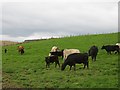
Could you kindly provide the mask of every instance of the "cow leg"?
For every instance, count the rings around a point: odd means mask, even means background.
[[[57,67],[57,63],[60,68],[60,64],[58,60],[56,63],[55,61],[55,67]]]
[[[84,66],[83,69],[85,69],[86,64],[84,62]]]
[[[96,61],[96,55],[94,58],[94,61]]]
[[[87,65],[87,69],[89,69],[89,62],[87,62],[86,65]]]
[[[72,67],[72,66],[71,64],[70,67],[70,71]]]
[[[60,63],[58,61],[58,65],[60,69]]]
[[[21,54],[22,56],[22,52],[21,50]]]
[[[46,69],[48,65],[46,62]]]
[[[50,63],[48,63],[48,68],[50,68]]]
[[[55,62],[55,69],[57,65],[57,62]]]
[[[87,61],[85,64],[84,62],[84,68],[83,68],[84,70],[87,65],[87,68],[89,68],[88,63]]]
[[[93,62],[94,58],[92,55],[92,60]]]
[[[119,50],[117,50],[117,51],[119,55]]]
[[[74,63],[73,67],[74,65],[74,72],[76,69],[76,65]]]
[[[110,53],[111,55],[111,50]]]

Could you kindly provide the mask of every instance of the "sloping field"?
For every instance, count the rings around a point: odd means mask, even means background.
[[[101,50],[102,45],[113,44],[114,44],[119,41],[118,40],[118,33],[113,33],[109,34],[89,35],[88,35],[69,37],[68,37],[57,39],[46,40],[33,42],[21,44],[25,47],[25,52],[22,56],[17,51],[17,45],[9,46],[3,46],[2,51],[3,49],[2,58],[2,66],[3,84],[3,88],[118,88],[118,54],[116,54],[108,55],[105,50]],[[44,60],[45,56],[48,56],[49,50],[50,52],[52,46],[54,46],[54,45],[58,46],[60,49],[71,48],[76,48],[80,50],[82,52],[87,52],[89,48],[93,45],[94,45],[98,46],[99,50],[99,51],[96,62],[92,62],[91,58],[89,56],[89,69],[83,69],[82,70],[83,66],[82,64],[77,64],[75,72],[73,69],[70,72],[68,65],[65,70],[61,71],[59,67],[55,68],[53,63],[50,66],[50,68],[46,69]],[[7,47],[8,51],[5,55],[4,50]],[[60,64],[64,63],[63,62],[63,61],[60,56]]]

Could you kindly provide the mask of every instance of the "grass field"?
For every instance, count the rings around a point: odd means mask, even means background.
[[[24,55],[20,55],[17,51],[17,46],[19,45],[7,46],[3,46],[2,49],[3,53],[2,54],[2,71],[3,79],[2,77],[3,84],[3,88],[118,88],[118,54],[116,54],[108,55],[105,50],[101,50],[102,45],[113,44],[114,44],[119,41],[118,40],[118,33],[110,33],[112,34],[107,34],[89,35],[77,36],[54,39],[39,41],[21,44],[25,47],[25,51]],[[47,56],[53,45],[57,45],[60,49],[71,48],[76,48],[80,50],[82,52],[87,52],[89,48],[93,45],[94,45],[98,46],[99,50],[99,51],[96,62],[92,62],[91,58],[89,56],[89,69],[81,69],[83,68],[83,64],[77,64],[75,72],[72,67],[72,70],[70,71],[68,65],[64,71],[61,71],[59,67],[55,68],[53,63],[50,66],[50,68],[46,69],[44,60],[45,56]],[[8,51],[5,55],[4,50],[7,47]],[[63,62],[63,61],[60,56],[60,64],[64,63]]]

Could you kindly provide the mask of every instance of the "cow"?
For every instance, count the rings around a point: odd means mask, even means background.
[[[105,49],[109,55],[110,53],[111,55],[111,51],[112,52],[119,53],[119,46],[117,45],[108,45],[104,46],[104,44],[101,49]],[[117,52],[115,52],[115,51],[116,51]]]
[[[59,48],[57,46],[53,46],[50,52],[54,52],[59,51]],[[51,56],[51,53],[49,53],[49,56]]]
[[[87,65],[87,68],[89,68],[88,53],[72,53],[74,54],[70,54],[67,58],[62,65],[61,70],[63,71],[66,67],[68,64],[70,67],[70,71],[73,65],[74,67],[74,70],[76,70],[76,66],[75,65],[78,63],[79,64],[83,63],[84,65],[84,70]]]
[[[57,65],[57,63],[60,68],[60,64],[59,61],[58,56],[54,55],[52,55],[50,56],[45,57],[46,67],[46,68],[49,67],[50,69],[50,63],[54,63],[55,61],[55,68]]]
[[[116,43],[117,46],[118,44],[120,50],[120,44],[120,43]]]
[[[63,59],[66,60],[69,55],[75,53],[79,53],[81,52],[77,49],[64,49],[63,52]]]
[[[79,53],[81,52],[77,49],[62,49],[64,50],[59,51],[61,50],[54,52],[50,52],[52,56],[53,55],[62,56],[63,60],[67,60],[65,59],[69,56],[68,55],[75,53]]]
[[[96,59],[98,51],[98,47],[97,46],[94,46],[90,47],[90,48],[88,52],[89,56],[91,56],[92,60],[92,61],[96,61]]]
[[[18,52],[21,53],[21,56],[24,52],[24,47],[22,46],[18,46]]]
[[[7,53],[7,49],[5,49],[4,52]]]

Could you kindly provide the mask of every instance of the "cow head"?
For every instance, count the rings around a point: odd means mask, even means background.
[[[101,49],[105,49],[105,48],[104,44]]]

